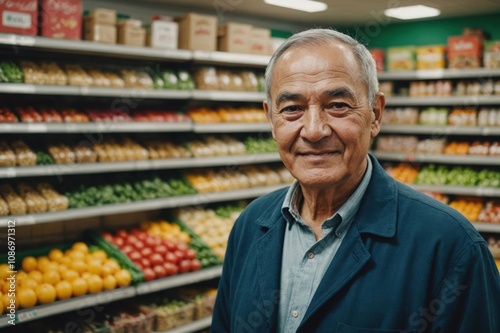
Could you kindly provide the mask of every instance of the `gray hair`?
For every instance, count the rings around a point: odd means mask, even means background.
[[[299,45],[324,44],[333,41],[337,41],[349,46],[360,64],[361,70],[360,76],[367,88],[368,94],[368,101],[370,109],[372,109],[374,99],[379,90],[379,87],[375,62],[370,52],[364,45],[347,35],[331,29],[311,29],[296,34],[287,39],[276,51],[271,58],[267,66],[265,73],[265,85],[267,101],[269,106],[269,113],[272,108],[271,91],[272,77],[276,63],[285,52],[289,49]]]

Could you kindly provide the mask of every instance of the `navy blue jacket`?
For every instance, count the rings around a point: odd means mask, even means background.
[[[431,332],[500,333],[500,277],[494,261],[485,241],[465,218],[454,210],[392,179],[371,155],[374,168],[372,177],[356,217],[317,290],[299,327],[297,332],[374,333]],[[257,199],[249,205],[236,222],[230,236],[212,322],[212,333],[276,332],[279,297],[281,257],[286,222],[281,214],[281,208],[287,189],[281,189]]]

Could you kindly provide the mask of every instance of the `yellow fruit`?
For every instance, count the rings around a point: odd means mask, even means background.
[[[106,260],[103,265],[109,267],[111,271],[111,274],[115,274],[117,272],[122,268],[120,266],[114,259],[110,258]]]
[[[38,284],[41,284],[43,281],[43,273],[37,270],[35,270],[28,273],[28,278],[35,280]]]
[[[80,276],[84,279],[86,279],[92,274],[88,272],[83,272]]]
[[[48,272],[49,271],[53,271],[58,272],[59,270],[59,264],[56,262],[51,262],[53,261],[46,263],[40,270],[44,273]]]
[[[46,283],[42,283],[44,284],[39,285],[36,290],[36,295],[39,303],[42,304],[48,304],[54,302],[56,298],[56,291],[53,285]]]
[[[21,270],[19,271],[18,271],[16,275],[16,279],[24,279],[28,277],[28,275],[25,271]]]
[[[58,271],[61,276],[63,275],[63,273],[69,269],[66,265],[60,264],[59,263]]]
[[[88,272],[90,272],[92,274],[100,275],[102,270],[102,265],[100,261],[95,259],[93,259],[87,262],[87,266]]]
[[[65,267],[70,267],[72,261],[71,257],[65,255],[65,256],[60,259],[59,263],[62,265],[67,266]]]
[[[10,275],[11,269],[9,265],[4,263],[5,264],[0,264],[0,280],[3,281],[7,279]]]
[[[116,278],[112,275],[107,275],[107,276],[103,278],[103,289],[106,290],[112,290],[116,288],[117,284]]]
[[[55,286],[56,294],[58,299],[61,300],[67,299],[71,297],[72,295],[72,284],[68,281],[63,280],[58,282]]]
[[[19,304],[20,309],[21,308],[27,308],[35,306],[37,302],[37,296],[34,290],[30,288],[26,287],[20,287],[16,292],[16,300]]]
[[[35,280],[33,278],[27,277],[29,278],[24,279],[22,283],[21,282],[20,287],[26,287],[35,290],[39,283]]]
[[[81,252],[85,254],[89,252],[88,245],[83,242],[77,242],[72,245],[71,249],[75,251]]]
[[[71,283],[72,284],[73,294],[74,297],[81,296],[86,294],[88,289],[87,283],[85,279],[79,277],[79,278],[74,279]]]
[[[36,270],[38,266],[38,262],[36,258],[32,256],[28,256],[24,258],[23,259],[21,265],[23,270],[29,273],[30,272],[33,270]]]
[[[43,283],[54,285],[58,282],[60,281],[60,276],[58,272],[56,271],[46,271],[43,276]]]
[[[42,256],[37,259],[37,264],[38,270],[42,270],[43,267],[50,262],[49,258],[46,256]]]
[[[4,308],[2,299],[0,296],[0,315],[2,315],[4,311]]]
[[[71,282],[77,278],[79,278],[79,273],[73,270],[69,269],[62,273],[62,279],[66,281]]]
[[[9,295],[7,294],[3,294],[1,298],[1,301],[3,305],[3,308],[4,312],[8,312],[11,310],[6,307],[10,306],[11,302],[11,299],[17,299],[14,297],[9,297]],[[16,300],[15,305],[15,309],[17,309],[19,308],[19,304]]]
[[[81,274],[87,271],[87,266],[85,262],[83,260],[80,259],[72,261],[69,267],[73,270],[80,274]]]
[[[100,276],[103,278],[105,278],[107,276],[112,275],[112,272],[111,267],[104,265],[101,268],[101,272]]]
[[[101,262],[105,261],[108,257],[105,251],[103,250],[98,250],[93,252],[92,251],[91,255],[94,259],[98,259],[102,261]]]
[[[1,290],[3,294],[5,294],[9,293],[10,285],[10,280],[7,280],[2,286],[2,290]]]
[[[103,287],[103,282],[100,276],[99,276],[95,274],[91,274],[87,279],[88,291],[90,293],[98,293],[102,291]]]
[[[73,250],[72,249],[68,255],[73,260],[84,260],[84,259],[86,255],[84,252]]]
[[[49,252],[48,257],[51,261],[60,262],[61,259],[63,258],[64,254],[60,249],[54,248],[56,249],[53,249]]]
[[[131,277],[130,273],[126,270],[125,269],[121,269],[113,275],[115,276],[118,286],[123,287],[130,285],[131,281]]]

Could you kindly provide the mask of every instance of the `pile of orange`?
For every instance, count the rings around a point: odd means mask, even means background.
[[[32,256],[25,257],[22,261],[21,268],[17,273],[15,279],[15,292],[16,308],[28,308],[40,304],[48,304],[58,300],[62,300],[87,294],[100,292],[130,285],[131,281],[131,274],[126,270],[121,268],[119,264],[102,250],[90,252],[88,246],[82,242],[77,242],[64,252],[56,248],[52,249],[47,255],[36,258]],[[7,264],[0,264],[0,313],[5,312],[11,301],[9,294],[11,285],[8,279],[11,269]]]

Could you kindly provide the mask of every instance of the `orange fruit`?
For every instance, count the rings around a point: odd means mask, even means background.
[[[28,256],[24,258],[23,259],[21,265],[22,269],[28,273],[33,270],[36,270],[38,266],[38,262],[36,258],[32,256]]]
[[[26,287],[35,290],[39,283],[35,280],[33,278],[27,277],[29,278],[24,279],[22,283],[21,282],[20,287]]]
[[[72,245],[71,249],[75,251],[83,252],[85,254],[89,253],[89,250],[87,244],[83,242],[76,242]]]
[[[73,291],[73,296],[75,297],[79,296],[84,295],[87,293],[88,289],[87,283],[85,279],[79,277],[75,279],[71,282]]]
[[[56,271],[46,271],[43,276],[43,283],[54,285],[58,282],[61,280],[59,273]]]
[[[112,275],[108,275],[103,278],[103,290],[112,290],[116,288],[117,284],[116,278]]]
[[[72,260],[74,260],[79,259],[84,260],[84,259],[86,255],[84,252],[79,251],[71,250],[68,255]]]
[[[37,266],[39,270],[43,270],[42,269],[46,264],[50,262],[49,258],[46,256],[40,256],[42,257],[38,257],[37,262],[38,265]]]
[[[2,300],[1,295],[0,298],[0,315],[2,315],[4,311],[3,301]]]
[[[72,295],[72,284],[68,281],[63,280],[58,282],[55,286],[56,294],[58,299],[61,300],[67,299],[71,297]]]
[[[79,277],[79,275],[76,271],[69,269],[62,273],[62,279],[66,281],[71,282],[77,278]]]
[[[121,269],[113,275],[115,276],[118,286],[121,287],[125,287],[131,284],[131,276],[129,272],[125,269]]]
[[[8,294],[10,289],[10,280],[7,280],[2,286],[2,290],[1,290],[3,294]]]
[[[104,250],[97,250],[93,252],[92,251],[91,255],[94,259],[98,259],[102,261],[101,262],[105,261],[108,257],[108,256]]]
[[[100,275],[100,274],[102,270],[102,265],[100,261],[95,259],[94,259],[87,261],[87,266],[88,272],[92,273],[93,274]]]
[[[42,283],[43,281],[43,273],[37,270],[35,270],[28,273],[28,278],[35,280],[38,284]]]
[[[15,301],[15,297],[9,297],[9,295],[7,294],[3,294],[1,298],[1,301],[3,305],[3,309],[5,312],[9,312],[10,310],[11,309],[7,309],[8,305],[9,307],[11,303],[11,299],[14,299]],[[19,305],[19,304],[16,300],[15,305],[15,309],[18,309]]]
[[[10,272],[12,271],[9,265],[5,263],[4,264],[0,264],[0,280],[3,281],[7,279],[11,274]]]
[[[67,266],[63,264],[59,264],[58,271],[61,276],[66,270],[67,272],[68,268]]]
[[[103,278],[104,278],[109,275],[112,275],[112,271],[110,266],[104,265],[101,268],[101,272],[100,276]]]
[[[62,257],[59,261],[60,264],[66,266],[66,267],[70,267],[72,261],[71,257],[65,255],[65,256]]]
[[[16,300],[19,304],[20,309],[21,308],[27,308],[35,306],[37,302],[37,296],[34,290],[30,288],[26,287],[20,287],[16,292]]]
[[[86,263],[82,260],[81,259],[77,259],[77,260],[72,261],[69,267],[70,269],[74,270],[78,273],[81,274],[87,271],[87,267]]]
[[[39,303],[42,304],[46,304],[54,302],[56,298],[56,291],[53,285],[47,283],[43,283],[37,287],[36,290],[36,295]]]
[[[53,249],[49,252],[48,257],[51,261],[60,262],[60,260],[64,257],[64,253],[59,249],[55,248],[56,249]]]
[[[59,270],[59,265],[57,262],[53,262],[51,261],[47,263],[41,268],[39,269],[44,273],[49,271],[53,271],[58,272]]]
[[[100,276],[95,274],[91,274],[86,280],[87,280],[88,290],[89,293],[98,293],[102,291],[103,286],[103,282]]]
[[[24,279],[28,277],[28,274],[23,270],[19,270],[16,275],[16,279]]]
[[[86,279],[92,274],[88,272],[84,272],[79,276],[85,279]]]
[[[111,271],[111,274],[115,274],[117,272],[122,268],[120,266],[114,259],[110,258],[106,260],[105,261],[103,265],[109,267]]]

